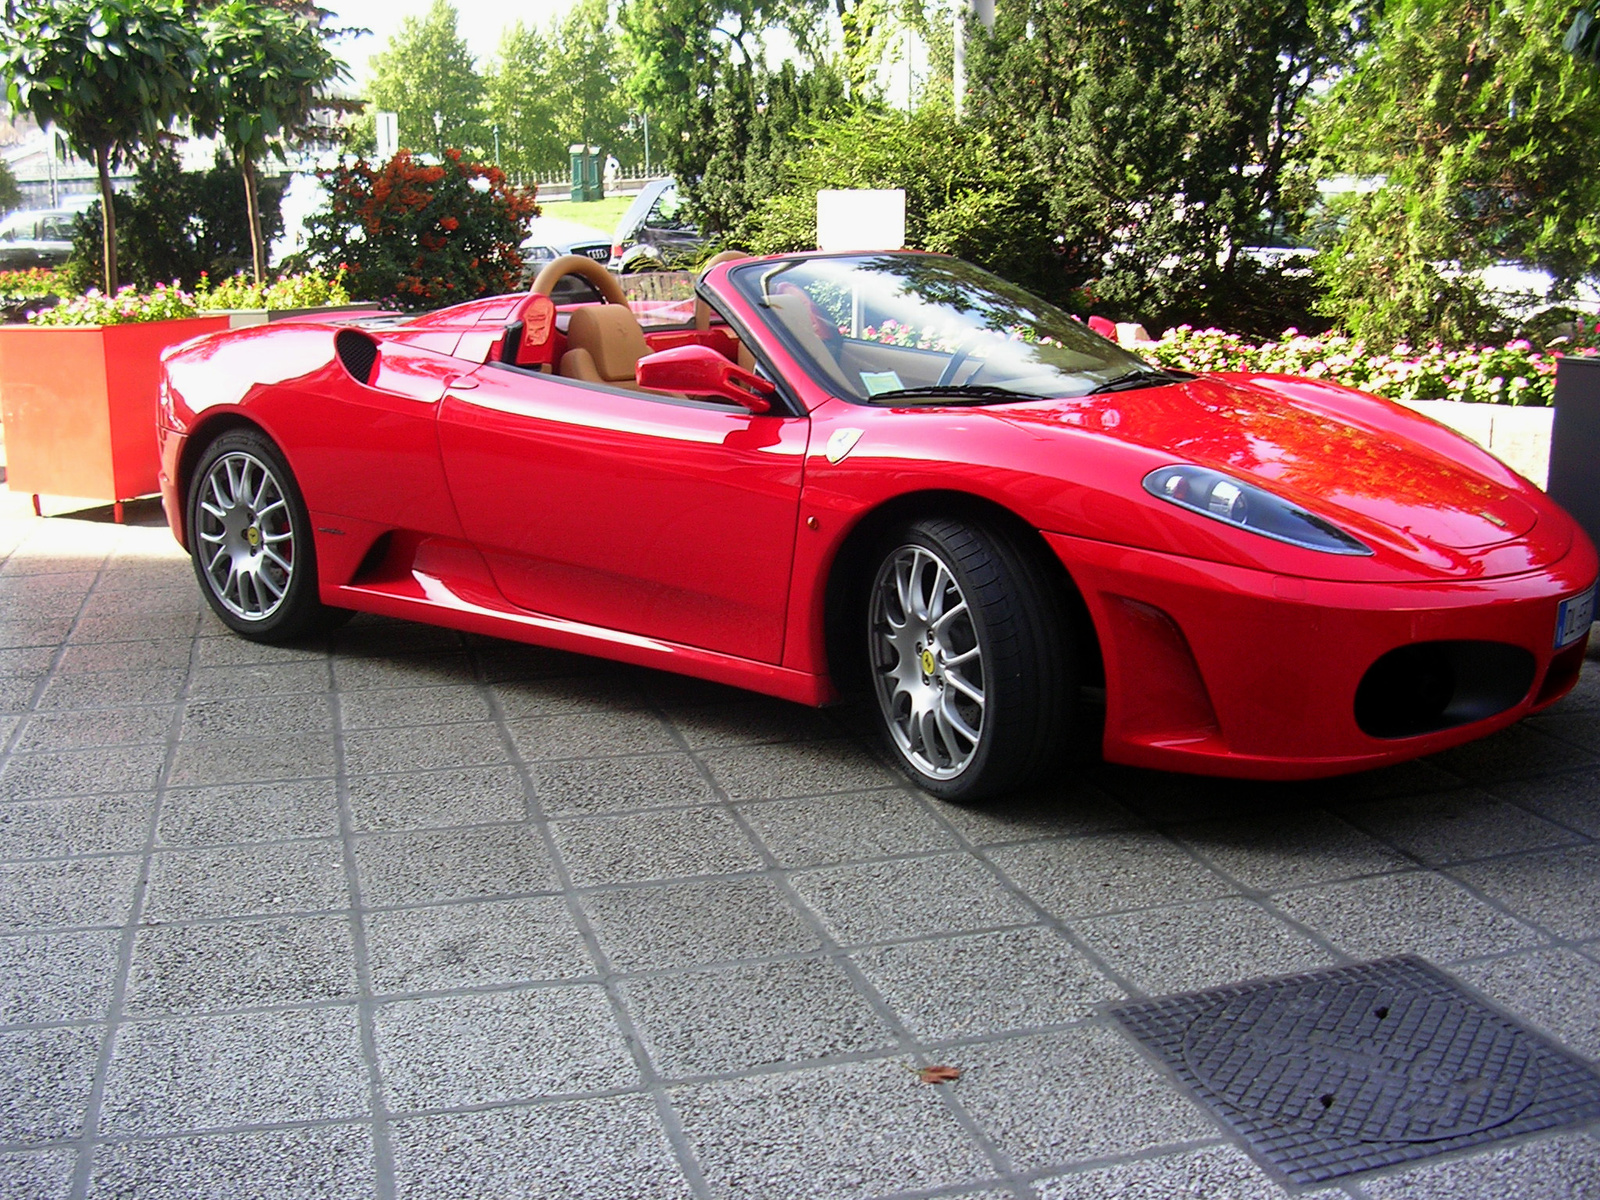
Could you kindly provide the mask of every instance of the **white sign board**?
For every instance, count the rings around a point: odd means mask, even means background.
[[[819,250],[834,252],[902,249],[905,241],[905,194],[902,189],[820,190],[817,195],[817,240]]]
[[[376,161],[380,163],[387,162],[396,154],[399,148],[398,131],[398,117],[395,112],[375,112]]]

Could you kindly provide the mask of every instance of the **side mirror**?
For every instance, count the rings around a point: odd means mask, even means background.
[[[691,396],[708,396],[732,401],[757,414],[770,412],[770,399],[778,390],[772,383],[738,366],[716,351],[706,346],[688,345],[657,352],[638,359],[635,378],[642,388]]]

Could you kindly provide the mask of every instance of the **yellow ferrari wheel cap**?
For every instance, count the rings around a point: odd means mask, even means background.
[[[928,676],[932,676],[935,671],[936,664],[934,656],[930,649],[924,649],[921,654],[920,658],[921,666],[923,673]]]

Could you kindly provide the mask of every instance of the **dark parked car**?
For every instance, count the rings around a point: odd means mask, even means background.
[[[700,258],[707,241],[695,223],[689,219],[672,177],[649,183],[638,195],[617,226],[611,249],[610,269],[624,273],[665,269],[690,265]]]
[[[81,214],[70,210],[20,210],[0,220],[0,269],[11,270],[60,266],[70,256],[76,224]]]

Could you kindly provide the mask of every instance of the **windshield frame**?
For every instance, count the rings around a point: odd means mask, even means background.
[[[853,252],[783,254],[729,265],[725,285],[745,303],[813,383],[840,400],[861,406],[928,407],[1021,403],[1086,395],[1109,381],[1136,371],[1149,374],[1155,383],[1171,378],[1159,367],[1098,334],[1069,313],[982,268],[952,256],[914,251]],[[1095,361],[1071,372],[1046,362],[1028,363],[1039,368],[1030,376],[1016,375],[1007,380],[986,380],[973,391],[1015,392],[1014,402],[1003,395],[962,395],[962,387],[987,368],[986,356],[943,347],[853,337],[838,316],[840,346],[856,346],[855,358],[882,345],[891,354],[911,362],[927,355],[926,372],[939,376],[954,361],[965,381],[929,379],[919,386],[898,380],[865,380],[878,372],[853,371],[863,382],[855,383],[850,369],[824,343],[824,328],[809,317],[826,317],[812,297],[802,326],[798,285],[789,287],[784,296],[775,295],[793,272],[813,263],[856,263],[882,290],[884,277],[895,273],[871,265],[888,259],[934,272],[934,281],[992,301],[972,311],[993,313],[1007,306],[1021,308],[1027,326],[1046,331],[1046,343]],[[974,335],[988,346],[1035,346],[1019,336],[1003,337],[995,327],[973,323]],[[915,287],[900,287],[892,299],[906,297],[907,307],[942,308],[953,316],[962,315],[935,299],[924,301]],[[859,333],[860,302],[852,299],[854,332]],[[977,368],[969,374],[965,363],[969,356]],[[781,304],[797,310],[783,313]],[[948,264],[942,279],[936,273]]]

